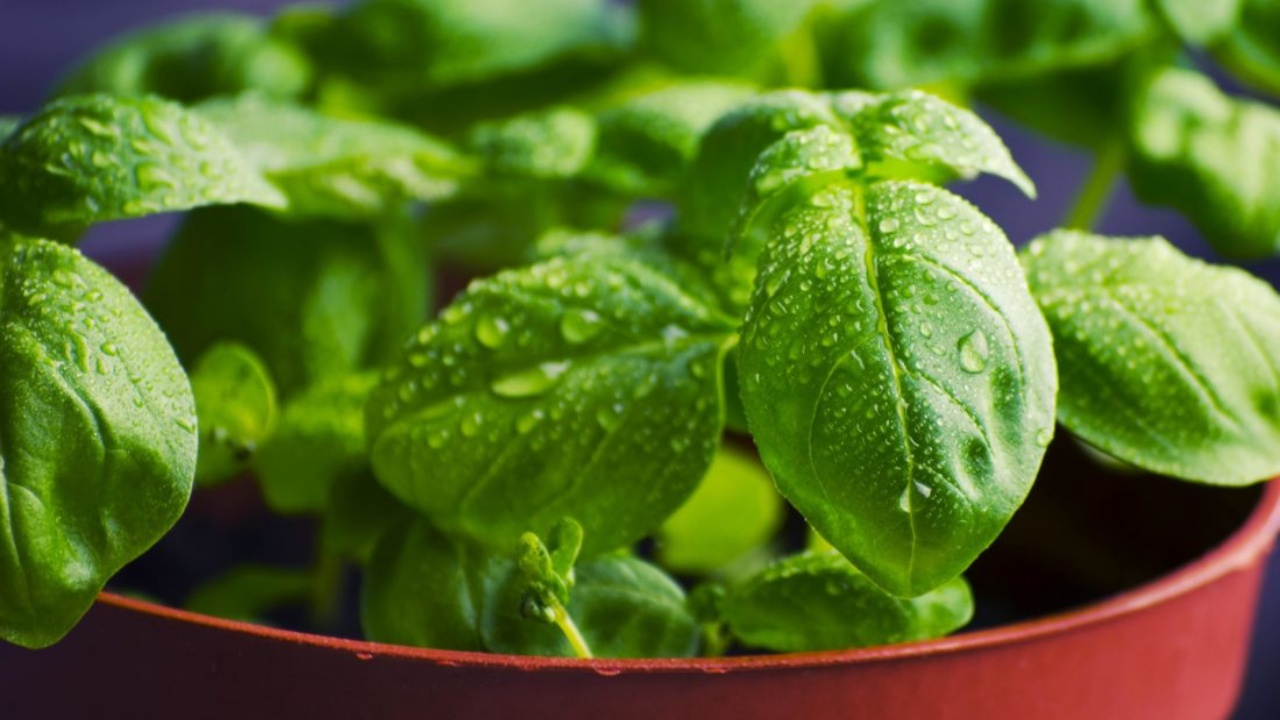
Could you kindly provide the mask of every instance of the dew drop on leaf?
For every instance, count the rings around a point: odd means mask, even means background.
[[[561,334],[567,342],[574,344],[581,344],[587,342],[596,336],[602,329],[602,322],[600,316],[593,311],[572,309],[566,312],[562,318],[560,324]]]
[[[979,330],[974,330],[961,338],[958,345],[961,366],[964,371],[974,374],[981,373],[986,369],[989,350],[986,336]]]
[[[477,340],[484,346],[494,350],[501,347],[510,331],[510,324],[503,318],[485,315],[480,317],[476,323],[474,332]]]

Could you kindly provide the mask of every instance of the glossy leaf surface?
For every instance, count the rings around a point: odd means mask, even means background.
[[[1248,0],[1155,0],[1154,5],[1170,26],[1182,38],[1195,44],[1204,44],[1214,41],[1233,30],[1239,20],[1242,7]]]
[[[780,490],[817,530],[877,584],[899,596],[921,595],[958,576],[996,536],[1029,491],[1053,428],[1055,376],[1050,338],[1003,232],[971,206],[945,191],[922,184],[884,181],[865,188],[835,184],[782,218],[764,257],[739,347],[741,393],[753,437]]]
[[[0,638],[29,647],[49,646],[71,628],[111,576],[158,540],[182,514],[191,490],[197,451],[195,408],[187,379],[163,336],[123,285],[74,250],[46,241],[0,241],[0,539]]]
[[[1022,253],[1032,289],[1052,329],[1061,372],[1060,422],[1087,442],[1120,459],[1154,472],[1213,484],[1238,485],[1269,478],[1280,471],[1280,298],[1269,286],[1238,269],[1214,267],[1184,256],[1162,239],[1112,239],[1060,231],[1036,241]]]
[[[254,96],[203,102],[193,111],[226,135],[245,158],[288,198],[288,213],[295,215],[360,218],[383,215],[396,210],[407,200],[433,200],[456,193],[458,181],[472,172],[471,163],[444,143],[409,127],[385,122],[331,118],[301,106]]]
[[[1145,202],[1174,207],[1189,217],[1216,249],[1227,255],[1244,258],[1266,257],[1280,250],[1280,111],[1267,105],[1230,98],[1219,91],[1209,79],[1192,71],[1168,70],[1156,76],[1136,100],[1129,140],[1132,146],[1130,176],[1135,193]]]
[[[72,235],[92,223],[188,209],[204,205],[248,203],[281,208],[286,202],[219,130],[195,114],[174,103],[152,97],[116,98],[102,94],[66,98],[48,105],[0,144],[0,221],[25,232]]]
[[[258,449],[274,430],[278,411],[275,385],[261,360],[249,349],[235,343],[224,343],[213,346],[201,356],[190,374],[200,427],[200,447],[196,476],[197,482],[209,484],[231,479],[244,470]]]
[[[746,645],[778,652],[807,652],[862,647],[941,637],[965,625],[973,615],[973,597],[964,578],[955,578],[934,591],[908,600],[885,593],[835,551],[811,551],[774,562],[761,572],[730,588],[720,609],[734,636]]]
[[[722,426],[719,362],[733,325],[653,268],[624,258],[596,257],[553,261],[496,275],[474,284],[420,333],[370,400],[367,418],[376,475],[400,499],[428,514],[441,527],[505,549],[527,530],[541,533],[561,517],[572,517],[587,531],[587,554],[621,547],[650,532],[691,493],[711,461]]]

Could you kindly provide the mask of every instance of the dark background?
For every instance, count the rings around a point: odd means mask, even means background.
[[[122,31],[192,11],[212,8],[267,13],[287,3],[279,0],[0,0],[0,114],[22,114],[34,110],[59,77],[94,47]],[[1049,143],[997,117],[990,117],[1020,163],[1037,184],[1041,195],[1035,203],[1027,200],[1003,182],[981,180],[959,188],[1005,229],[1018,245],[1059,224],[1089,166],[1089,158],[1070,148]],[[1280,553],[1272,556],[1244,693],[1236,720],[1275,720],[1280,717]],[[1212,256],[1198,232],[1174,212],[1138,206],[1127,187],[1120,186],[1097,229],[1110,235],[1163,235],[1193,255]],[[139,245],[156,245],[170,221],[163,219],[141,224],[134,223],[98,231],[86,242],[86,250],[99,256],[135,251]],[[1247,266],[1275,284],[1280,281],[1280,261],[1273,260]]]

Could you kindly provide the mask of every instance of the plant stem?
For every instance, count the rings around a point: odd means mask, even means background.
[[[549,597],[549,602],[554,614],[554,621],[564,634],[568,640],[578,658],[591,659],[593,655],[587,642],[561,603],[555,597]]]
[[[320,550],[317,557],[313,575],[312,591],[309,606],[311,618],[316,627],[323,630],[333,629],[339,621],[343,575],[345,567],[342,558],[337,554]]]
[[[1123,168],[1125,157],[1123,143],[1116,141],[1107,144],[1098,151],[1090,172],[1078,192],[1075,202],[1062,222],[1064,228],[1090,231],[1098,221],[1108,205],[1116,180]]]
[[[822,65],[812,23],[805,23],[790,36],[782,40],[779,47],[783,78],[786,85],[797,87],[822,87],[824,83]]]

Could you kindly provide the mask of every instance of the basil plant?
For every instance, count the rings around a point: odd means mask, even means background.
[[[929,639],[963,628],[975,611],[965,573],[1026,500],[1057,428],[1136,468],[1199,483],[1246,486],[1280,473],[1280,296],[1244,271],[1191,259],[1160,238],[1111,238],[1088,232],[1116,173],[1127,171],[1140,198],[1181,208],[1226,252],[1247,256],[1274,252],[1280,229],[1270,158],[1280,127],[1270,105],[1232,98],[1180,61],[1183,45],[1202,47],[1263,87],[1280,87],[1280,61],[1259,26],[1280,18],[1265,0],[1219,3],[1053,0],[1009,18],[987,1],[946,2],[714,0],[484,0],[362,0],[338,11],[299,5],[267,20],[229,14],[190,17],[123,38],[86,61],[36,113],[0,121],[0,639],[30,647],[50,645],[70,630],[108,581],[177,523],[192,490],[251,476],[272,510],[315,519],[314,568],[245,566],[209,581],[186,601],[191,609],[254,620],[283,605],[310,602],[318,628],[332,621],[345,569],[360,571],[363,632],[373,640],[458,650],[588,657],[681,657],[743,649],[800,652]],[[967,99],[977,98],[1045,133],[1095,150],[1099,166],[1064,228],[1015,250],[1001,228],[947,185],[989,174],[1035,198],[1035,185]],[[98,223],[185,212],[139,297],[74,247]],[[788,512],[804,518],[811,540],[800,548],[779,534]]]

